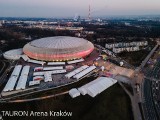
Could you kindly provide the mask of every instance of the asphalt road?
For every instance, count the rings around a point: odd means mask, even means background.
[[[156,100],[158,100],[156,96],[157,92],[159,96],[159,92],[160,88],[159,89],[160,83],[158,82],[160,78],[159,70],[160,72],[160,62],[158,59],[157,61],[154,65],[153,68],[149,69],[147,73],[145,75],[143,86],[142,92],[143,94],[142,99],[143,97],[143,110],[145,118],[145,119],[150,120],[159,120],[160,118],[160,103]]]
[[[157,44],[148,55],[142,62],[141,64],[137,69],[137,71],[142,70],[140,69],[144,69],[143,68],[148,61],[154,53],[156,49],[157,49],[159,45]]]

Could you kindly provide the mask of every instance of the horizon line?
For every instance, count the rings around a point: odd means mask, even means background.
[[[95,18],[102,17],[100,18],[105,17],[145,17],[149,16],[147,17],[151,16],[160,17],[160,14],[144,14],[140,15],[105,15],[93,16],[90,18]],[[38,16],[40,17],[36,16],[35,17],[33,16],[0,16],[0,18],[49,18],[47,19],[52,18],[52,19],[55,18],[53,19],[60,18],[72,18],[75,16],[70,16],[66,17],[68,16],[64,17],[59,17],[61,16],[57,17],[59,16],[52,16],[54,17],[50,16],[46,17],[48,16],[44,17],[46,16]],[[89,18],[86,16],[81,16],[82,19]]]

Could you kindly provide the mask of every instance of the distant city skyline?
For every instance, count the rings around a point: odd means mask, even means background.
[[[83,17],[87,17],[88,15],[88,8],[90,4],[91,6],[91,16],[93,17],[97,16],[101,16],[130,15],[160,15],[160,9],[159,4],[160,6],[160,1],[158,0],[153,0],[155,1],[149,0],[99,0],[49,0],[44,0],[46,1],[38,0],[0,0],[0,17],[74,17],[75,14],[78,14]]]

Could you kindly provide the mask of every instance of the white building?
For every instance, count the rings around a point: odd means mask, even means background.
[[[125,43],[127,42],[112,43],[107,44],[104,46],[108,49],[116,48],[120,48],[131,47],[132,46],[133,47],[146,46],[148,45],[148,41],[139,41],[135,42],[131,42]]]
[[[20,59],[21,55],[22,57],[23,52],[21,48],[19,49],[15,49],[7,51],[4,53],[3,54],[4,58],[7,59],[12,60],[16,60]]]
[[[5,92],[9,91],[13,91],[17,81],[22,68],[22,65],[19,65],[15,66],[15,67],[6,85],[4,89],[2,90]]]
[[[113,52],[116,53],[120,53],[124,51],[130,52],[135,51],[139,51],[140,50],[139,46],[135,47],[131,47],[119,48],[113,48]]]
[[[102,92],[108,88],[113,85],[117,82],[117,80],[110,78],[104,77],[100,77],[95,80],[79,88],[78,89],[81,94],[84,95],[88,94],[89,96],[94,97]]]
[[[72,77],[74,78],[78,79],[77,80],[81,78],[89,73],[95,69],[96,69],[96,66],[91,66],[81,72],[77,74],[74,76]]]
[[[24,66],[22,70],[21,75],[17,84],[16,89],[17,90],[23,89],[22,90],[26,88],[26,84],[28,79],[29,69],[30,71],[30,66]]]
[[[69,91],[69,95],[73,98],[80,96],[80,92],[75,88],[74,88]]]

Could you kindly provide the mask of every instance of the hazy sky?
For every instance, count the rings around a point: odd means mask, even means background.
[[[88,8],[89,4],[91,5],[91,9],[92,13],[91,16],[98,16],[119,15],[159,15],[160,13],[160,0],[0,0],[0,16],[5,17],[71,17],[75,15],[76,13],[84,17],[88,15]]]

